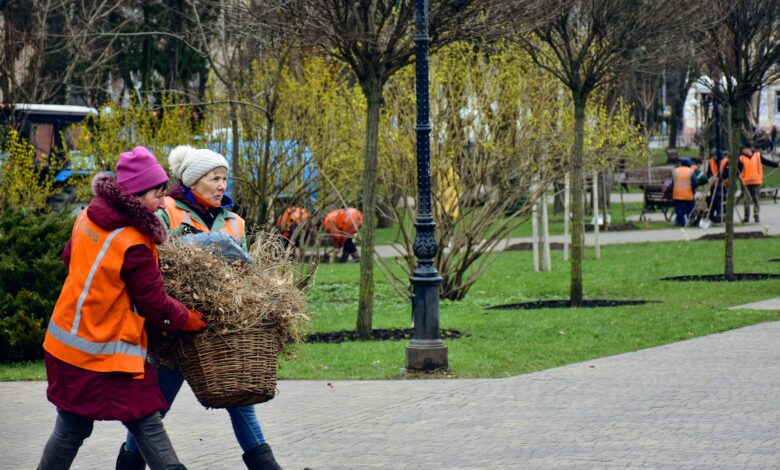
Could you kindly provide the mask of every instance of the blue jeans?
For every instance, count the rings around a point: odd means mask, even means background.
[[[55,427],[44,448],[42,456],[38,466],[38,470],[60,470],[69,469],[78,452],[84,440],[92,434],[94,420],[58,408]],[[123,423],[130,431],[140,436],[136,449],[140,446],[140,451],[149,467],[154,470],[161,469],[184,469],[177,457],[171,443],[163,426],[160,414],[156,412],[137,421]]]
[[[243,451],[246,452],[266,442],[265,441],[260,425],[257,419],[253,405],[227,408],[236,438]],[[184,376],[179,370],[160,365],[157,369],[159,386],[167,402],[171,407],[184,381]],[[139,450],[133,434],[128,432],[125,446],[128,451],[135,452]],[[165,416],[165,411],[161,416]]]

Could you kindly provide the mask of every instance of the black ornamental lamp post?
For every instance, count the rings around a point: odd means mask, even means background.
[[[448,356],[447,347],[439,337],[439,287],[442,280],[434,264],[434,259],[438,249],[434,234],[435,223],[432,214],[430,184],[430,140],[431,126],[429,116],[429,85],[428,52],[430,40],[428,33],[428,0],[415,0],[416,29],[414,38],[416,55],[416,88],[417,110],[416,132],[417,142],[418,210],[416,222],[416,236],[413,248],[418,263],[411,277],[412,289],[413,338],[406,347],[406,369],[411,370],[423,370],[444,369],[448,368]]]

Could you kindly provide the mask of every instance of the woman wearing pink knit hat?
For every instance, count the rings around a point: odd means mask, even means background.
[[[116,168],[116,176],[101,173],[92,182],[94,197],[87,208],[78,215],[63,254],[69,272],[51,317],[43,345],[48,379],[47,397],[57,408],[57,417],[54,429],[44,448],[38,469],[69,469],[82,443],[92,433],[94,420],[119,420],[136,435],[141,452],[151,469],[183,469],[163,427],[160,411],[169,407],[158,387],[156,369],[146,361],[147,343],[146,327],[170,331],[198,331],[206,326],[200,315],[165,293],[157,259],[157,245],[166,241],[167,231],[153,212],[164,206],[163,198],[168,177],[154,155],[142,146],[120,155]]]

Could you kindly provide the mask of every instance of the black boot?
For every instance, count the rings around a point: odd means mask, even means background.
[[[264,443],[256,447],[255,447],[244,453],[242,457],[246,465],[249,470],[283,470],[276,461],[270,447],[267,443]]]
[[[132,452],[127,450],[124,442],[121,446],[116,462],[116,470],[144,470],[146,466],[144,459],[140,452]]]

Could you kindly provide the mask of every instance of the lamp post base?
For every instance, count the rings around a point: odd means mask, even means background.
[[[414,339],[407,345],[406,352],[406,370],[427,371],[448,368],[448,351],[447,347],[440,339],[430,340],[420,340]]]

